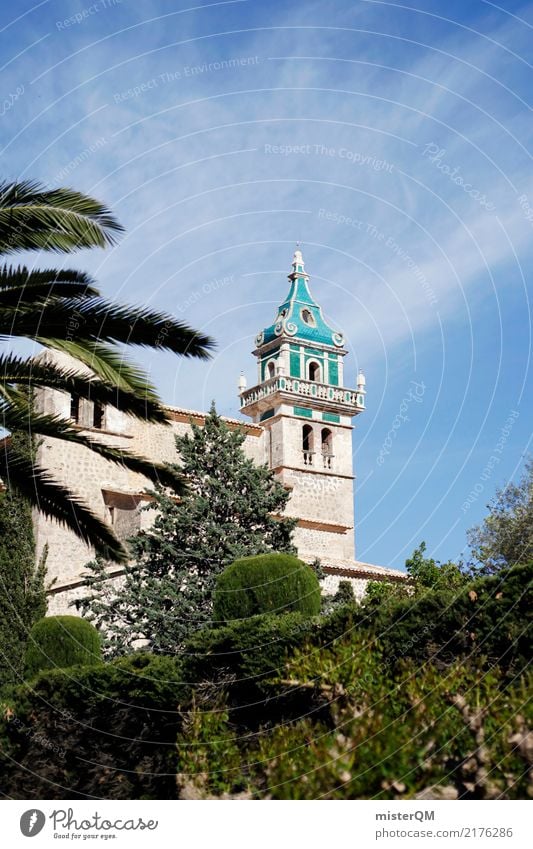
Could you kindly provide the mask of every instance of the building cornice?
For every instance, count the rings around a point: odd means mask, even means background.
[[[297,526],[299,527],[331,533],[344,534],[348,531],[353,529],[353,526],[347,526],[336,523],[330,523],[319,521],[304,519],[298,519]]]
[[[200,426],[204,426],[207,414],[192,410],[164,405],[164,408],[168,415],[170,421],[174,421],[188,424],[192,422]],[[231,430],[242,429],[248,435],[258,437],[262,435],[264,429],[258,424],[250,423],[243,420],[221,416],[220,417]]]
[[[323,564],[324,573],[349,578],[357,578],[380,581],[404,582],[410,579],[407,574],[399,571],[354,560],[353,564],[349,563],[343,564]]]
[[[319,426],[328,426],[332,423],[322,419],[306,417],[284,412],[280,412],[268,417],[261,422],[261,426],[263,427],[281,419],[292,419],[304,424],[315,424]],[[336,429],[354,430],[357,425],[349,424],[345,424],[341,422],[335,422],[334,424]],[[313,407],[308,407],[308,409],[316,409]],[[306,406],[304,403],[300,406]]]
[[[271,470],[276,474],[278,474],[284,470],[289,470],[299,472],[303,474],[322,475],[331,478],[340,478],[350,480],[355,480],[355,475],[349,475],[343,474],[333,471],[323,470],[313,467],[309,467],[305,468],[287,465],[279,465]]]

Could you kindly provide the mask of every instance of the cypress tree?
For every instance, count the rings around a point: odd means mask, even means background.
[[[187,493],[179,499],[158,487],[152,494],[157,513],[153,526],[129,541],[132,559],[118,585],[107,580],[105,563],[97,560],[89,565],[90,573],[87,579],[88,595],[76,602],[78,608],[105,633],[104,646],[108,655],[116,655],[142,644],[156,653],[175,653],[191,633],[211,622],[215,579],[227,565],[241,557],[271,552],[296,553],[290,539],[297,520],[281,517],[290,495],[266,466],[259,466],[245,456],[242,447],[246,435],[242,429],[231,429],[218,415],[213,404],[202,428],[193,423],[191,433],[176,437],[176,447],[180,458],[179,469],[187,484]]]
[[[46,614],[46,599],[44,585],[44,557],[36,567],[35,562],[35,545],[31,506],[16,490],[8,488],[0,494],[0,687],[18,682],[23,678],[24,657],[29,631],[34,623]],[[30,454],[32,450],[31,439],[27,434],[16,432],[9,437],[11,444],[15,444],[20,453]]]

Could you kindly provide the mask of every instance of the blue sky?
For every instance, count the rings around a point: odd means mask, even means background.
[[[2,82],[1,130],[2,170],[5,178],[36,178],[53,185],[71,185],[107,201],[128,230],[116,249],[57,260],[95,273],[106,295],[167,310],[215,336],[219,347],[210,364],[193,363],[162,354],[136,352],[168,403],[204,410],[214,397],[222,414],[238,416],[236,385],[241,368],[254,383],[253,338],[269,322],[287,290],[287,275],[296,240],[301,240],[312,289],[330,322],[342,329],[349,340],[345,382],[353,384],[359,366],[367,373],[368,409],[357,421],[355,437],[357,557],[397,567],[423,538],[430,552],[442,560],[462,556],[466,529],[481,520],[497,487],[519,477],[531,438],[531,318],[529,297],[533,251],[532,94],[533,3],[395,2],[261,2],[257,0],[211,3],[116,0],[23,3],[0,7]],[[50,257],[30,257],[31,263],[50,265]]]

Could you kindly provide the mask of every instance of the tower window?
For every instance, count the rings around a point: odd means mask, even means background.
[[[302,309],[301,314],[302,319],[307,325],[312,326],[316,326],[315,320],[310,310],[306,309]]]
[[[308,380],[320,382],[320,365],[312,360],[308,365]]]
[[[313,465],[314,443],[314,437],[312,425],[305,424],[302,429],[302,445],[304,465]]]
[[[324,468],[331,468],[333,459],[332,442],[333,436],[331,430],[328,428],[323,428],[321,432],[321,449]]]
[[[275,365],[274,361],[270,361],[267,366],[268,376],[269,379],[274,377],[275,375]]]

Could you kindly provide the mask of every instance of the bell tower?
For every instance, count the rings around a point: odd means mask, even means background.
[[[301,251],[297,249],[294,254],[288,295],[279,308],[274,322],[256,336],[254,354],[257,359],[257,384],[247,390],[243,377],[239,383],[241,410],[264,428],[268,465],[291,492],[287,513],[299,518],[294,540],[299,554],[305,561],[320,557],[324,565],[349,565],[355,558],[354,512],[353,501],[352,419],[365,409],[365,378],[359,371],[356,389],[346,387],[344,380],[344,359],[347,353],[343,335],[325,323],[321,308],[312,297]]]

